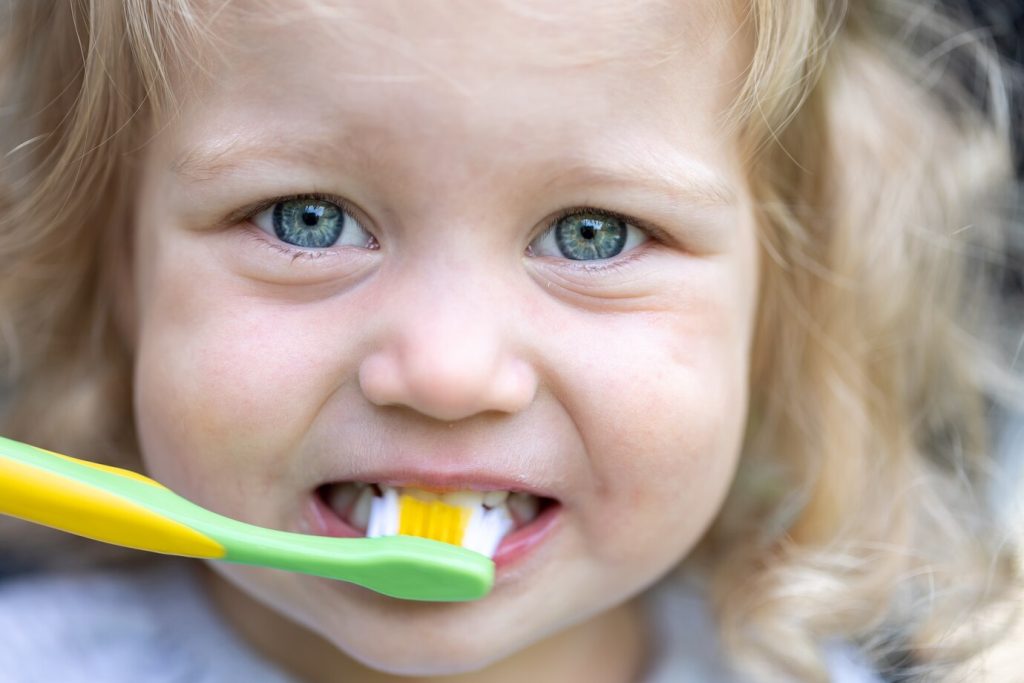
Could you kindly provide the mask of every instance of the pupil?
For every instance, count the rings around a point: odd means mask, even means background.
[[[301,216],[304,224],[311,227],[317,224],[319,217],[319,213],[313,207],[307,207]]]
[[[595,237],[596,231],[591,225],[585,225],[580,228],[580,233],[583,238],[587,240],[591,240]]]

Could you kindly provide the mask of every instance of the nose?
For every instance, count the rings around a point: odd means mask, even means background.
[[[382,406],[402,406],[438,420],[453,422],[486,412],[513,413],[521,411],[533,401],[538,382],[534,367],[524,356],[522,347],[517,343],[516,318],[497,298],[498,286],[483,273],[474,286],[445,277],[425,278],[391,293],[386,304],[378,311],[384,324],[378,327],[377,339],[359,367],[359,381],[362,392],[372,403]]]

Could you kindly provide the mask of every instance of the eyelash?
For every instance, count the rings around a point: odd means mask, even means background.
[[[555,227],[560,221],[575,215],[588,214],[617,219],[640,229],[655,243],[663,243],[670,241],[664,231],[648,223],[617,212],[597,207],[579,206],[559,211],[532,240]],[[249,207],[233,214],[226,219],[225,224],[232,225],[251,220],[255,216],[278,203],[304,199],[333,203],[349,214],[354,213],[351,205],[339,197],[323,193],[312,192],[277,197],[263,201],[254,207]],[[628,266],[643,256],[644,249],[642,245],[620,257],[593,261],[576,261],[564,258],[565,266],[577,272],[592,273],[613,272]],[[313,260],[330,256],[336,253],[329,250],[308,250],[291,248],[285,243],[268,239],[262,231],[249,234],[257,242],[281,255],[290,257],[293,263],[300,260]]]
[[[597,207],[583,206],[563,210],[557,213],[533,239],[553,229],[561,221],[569,217],[582,214],[595,215],[620,220],[644,232],[653,243],[666,243],[667,237],[662,230],[645,222],[617,212]],[[570,269],[576,272],[590,274],[611,273],[629,267],[644,256],[650,248],[645,243],[620,256],[601,260],[582,260],[560,259],[561,267]]]
[[[234,225],[250,220],[255,216],[279,203],[295,200],[315,200],[334,204],[347,213],[353,214],[353,210],[350,204],[339,197],[323,193],[311,192],[298,194],[286,195],[265,200],[254,206],[241,210],[230,215],[223,221],[227,225]],[[249,233],[250,238],[260,244],[281,255],[289,257],[293,263],[297,261],[315,260],[332,256],[336,253],[327,249],[317,250],[298,249],[290,247],[286,243],[269,239],[261,229]]]

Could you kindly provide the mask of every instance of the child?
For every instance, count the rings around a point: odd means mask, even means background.
[[[374,3],[283,0],[256,2],[83,2],[14,2],[6,34],[0,307],[12,393],[5,435],[80,457],[136,466],[201,505],[253,524],[319,535],[360,535],[352,498],[368,485],[448,492],[470,490],[517,502],[516,528],[496,551],[496,588],[480,602],[445,604],[399,602],[341,582],[226,564],[39,575],[7,584],[0,598],[0,666],[13,681],[386,681],[401,678],[478,681],[826,681],[934,680],[960,675],[1007,624],[1003,609],[1014,574],[1008,542],[989,523],[979,491],[990,469],[989,408],[1022,396],[997,336],[1003,319],[990,292],[1009,200],[1009,144],[1000,71],[987,50],[927,4],[785,1]],[[38,531],[10,524],[13,545]]]

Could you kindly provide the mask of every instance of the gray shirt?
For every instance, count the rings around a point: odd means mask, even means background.
[[[245,645],[206,603],[193,566],[183,561],[170,561],[142,570],[110,570],[71,574],[44,574],[0,582],[0,680],[10,683],[289,683],[297,683]],[[656,638],[655,655],[643,683],[737,683],[740,679],[730,672],[719,653],[712,622],[698,593],[676,583],[661,585],[648,595],[649,614]],[[877,679],[844,648],[829,648],[829,661],[835,683],[878,683]]]

